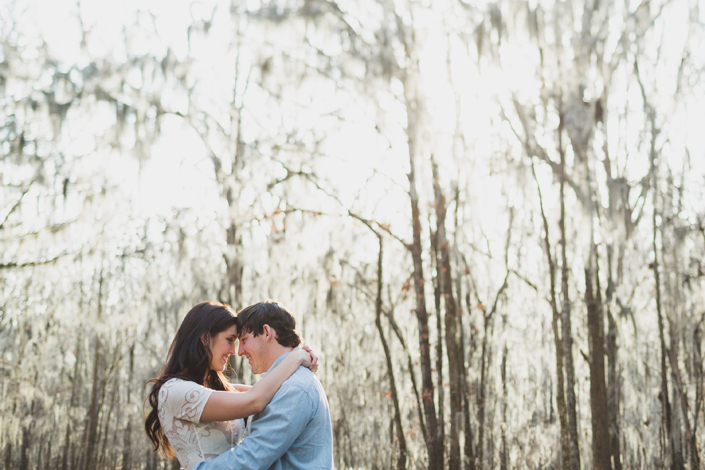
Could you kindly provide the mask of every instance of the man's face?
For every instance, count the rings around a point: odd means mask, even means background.
[[[240,335],[239,337],[238,356],[243,356],[247,357],[253,373],[256,374],[260,374],[266,372],[269,368],[270,364],[267,363],[267,343],[265,339],[266,332],[255,337],[251,331]]]

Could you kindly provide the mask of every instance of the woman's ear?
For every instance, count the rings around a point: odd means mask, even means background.
[[[206,349],[207,350],[209,350],[209,340],[210,334],[209,336],[208,332],[205,332],[201,335],[200,340],[202,344]]]

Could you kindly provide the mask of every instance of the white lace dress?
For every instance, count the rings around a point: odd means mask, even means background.
[[[230,449],[239,443],[243,436],[245,427],[243,419],[215,422],[199,422],[206,403],[213,390],[204,387],[193,382],[176,379],[171,379],[161,387],[158,398],[158,416],[164,432],[184,470],[189,470],[204,461],[212,459]]]

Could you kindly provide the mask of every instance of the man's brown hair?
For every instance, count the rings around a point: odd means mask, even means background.
[[[301,339],[295,331],[296,321],[293,315],[284,307],[275,301],[271,300],[266,300],[251,305],[244,308],[238,312],[237,317],[239,324],[238,331],[239,335],[251,333],[256,337],[264,332],[263,328],[266,323],[277,332],[277,342],[283,346],[293,348],[301,345]]]

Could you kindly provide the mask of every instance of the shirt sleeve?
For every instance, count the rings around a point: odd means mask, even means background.
[[[168,413],[175,418],[199,424],[202,413],[209,398],[213,391],[212,390],[192,382],[183,380],[172,380],[163,385],[159,395],[159,399]]]
[[[312,400],[306,390],[297,386],[289,386],[285,383],[265,409],[252,424],[251,433],[244,439],[240,445],[209,461],[205,467],[209,470],[230,470],[234,468],[241,470],[267,470],[275,462],[283,456],[296,439],[304,430],[312,418],[314,409]]]

